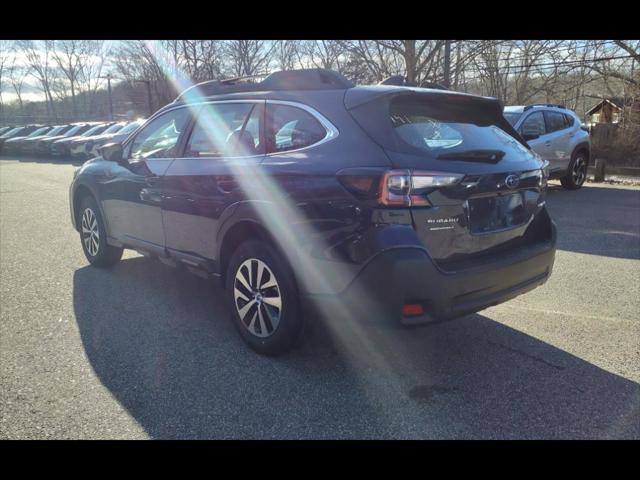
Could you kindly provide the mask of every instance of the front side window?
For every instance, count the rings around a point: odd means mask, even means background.
[[[556,112],[552,112],[546,111],[548,112],[544,112],[545,117],[547,126],[547,130],[549,133],[564,129],[565,128],[565,120],[563,114]]]
[[[189,119],[189,113],[187,108],[181,108],[163,114],[156,118],[143,128],[136,136],[131,145],[130,154],[129,158],[136,160],[140,160],[148,158],[169,158],[175,156],[175,148],[182,132],[188,123]]]
[[[302,109],[286,105],[268,104],[267,109],[267,124],[266,135],[268,150],[270,153],[294,150],[306,147],[314,144],[326,138],[327,132],[320,122],[309,113]]]
[[[574,122],[575,120],[573,116],[566,114],[564,114],[565,120],[565,126],[568,128],[574,125]]]
[[[262,109],[260,104],[252,103],[231,103],[227,104],[214,104],[204,105],[200,111],[184,153],[184,157],[230,157],[253,156],[261,153],[262,149],[260,137],[260,125],[262,117]]]
[[[541,112],[535,112],[531,114],[524,120],[520,129],[520,133],[526,135],[538,135],[540,136],[546,134],[546,128],[543,113]]]

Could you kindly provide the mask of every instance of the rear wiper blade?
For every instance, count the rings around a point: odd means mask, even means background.
[[[435,158],[444,160],[473,161],[491,163],[497,163],[505,156],[505,152],[501,150],[487,149],[477,149],[473,150],[469,150],[454,152],[450,152],[440,154]]]

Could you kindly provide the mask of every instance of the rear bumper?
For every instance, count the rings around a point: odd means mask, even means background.
[[[358,276],[345,291],[338,295],[323,296],[321,300],[315,296],[308,298],[313,302],[318,301],[332,313],[346,313],[350,316],[370,319],[377,317],[410,325],[448,319],[479,311],[506,301],[544,284],[551,274],[555,258],[556,228],[552,224],[552,238],[546,242],[523,248],[477,267],[455,272],[444,272],[436,266],[423,248],[395,248],[379,253],[363,268]],[[406,303],[422,303],[425,314],[418,316],[402,317],[402,306]]]

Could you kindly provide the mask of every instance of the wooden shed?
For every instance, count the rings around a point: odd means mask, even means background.
[[[606,97],[599,102],[586,112],[587,121],[590,125],[603,123],[608,124],[617,124],[622,123],[625,118],[634,123],[640,121],[640,103],[631,97]]]

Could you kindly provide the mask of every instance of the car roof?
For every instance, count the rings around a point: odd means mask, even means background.
[[[566,107],[560,105],[548,104],[532,104],[530,105],[517,105],[505,106],[503,110],[505,112],[522,113],[529,110],[549,110],[572,115],[577,116],[577,114],[572,110]]]

